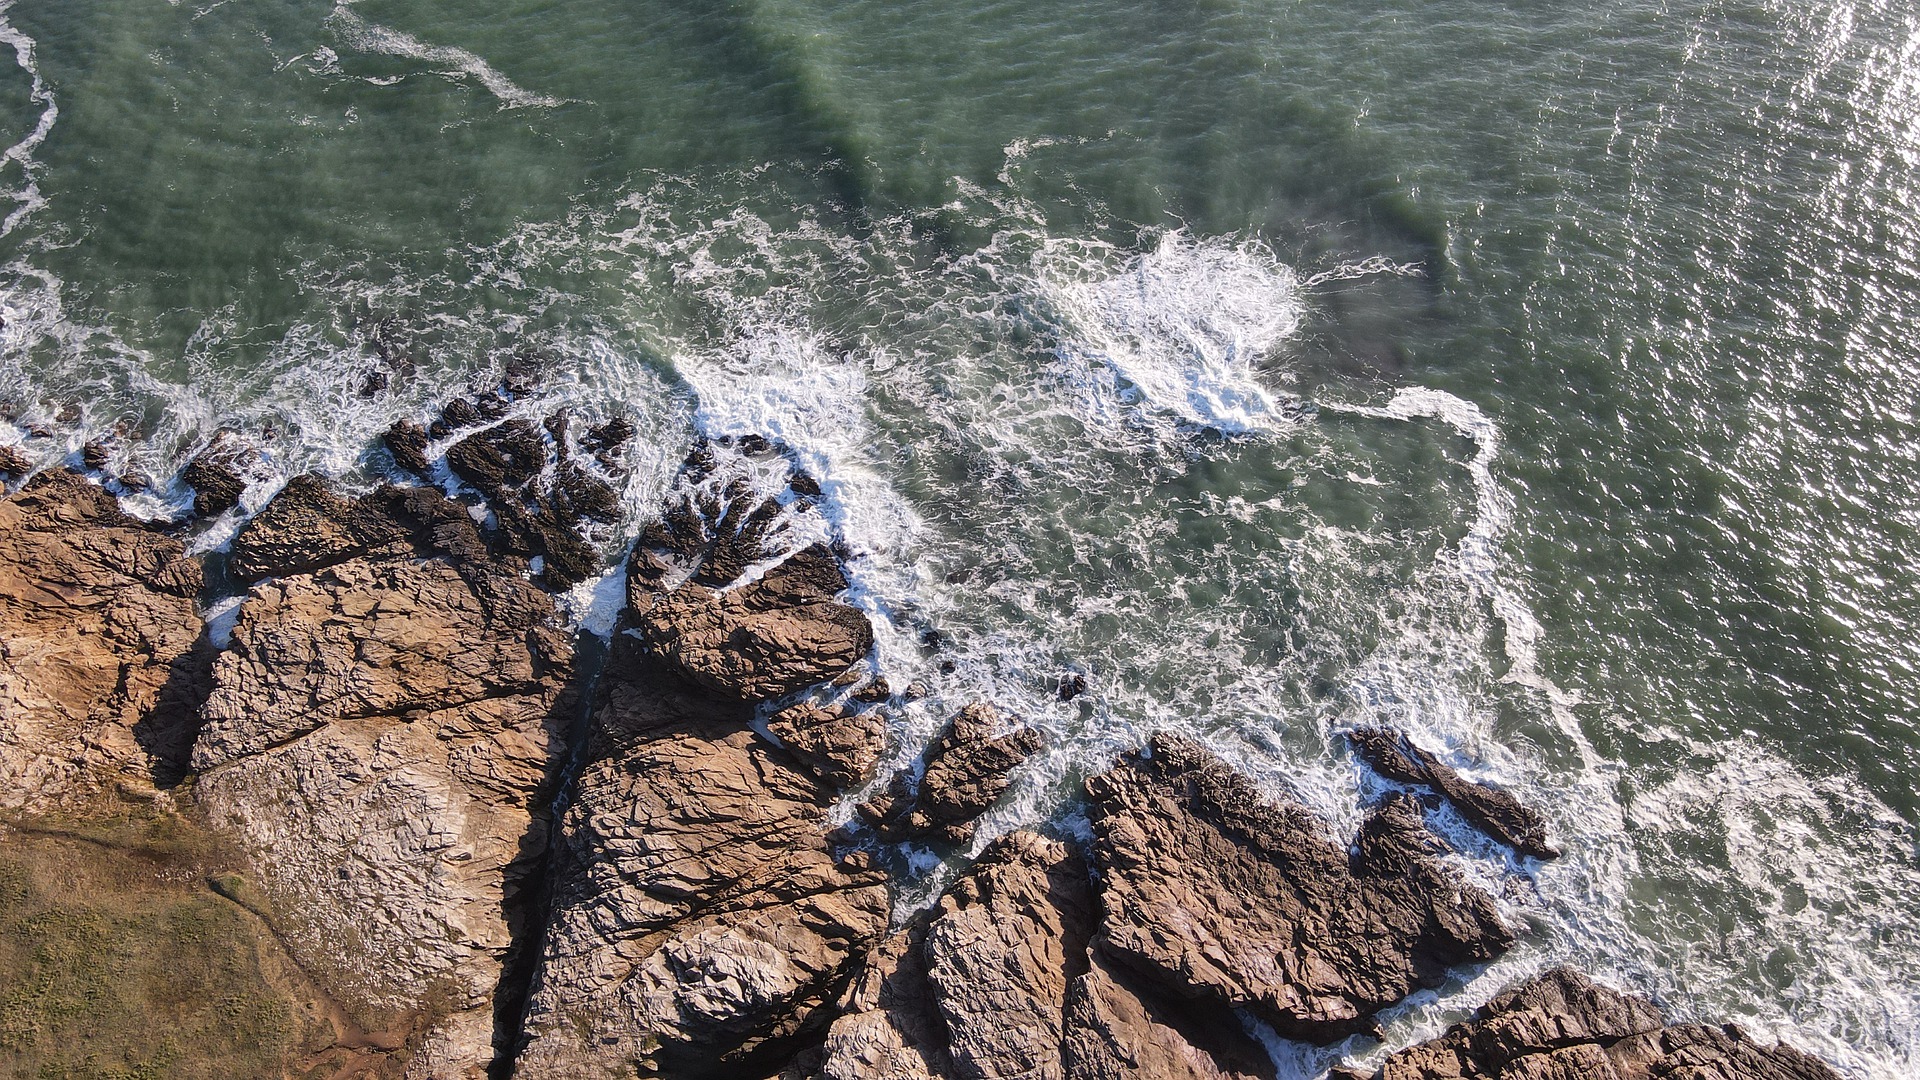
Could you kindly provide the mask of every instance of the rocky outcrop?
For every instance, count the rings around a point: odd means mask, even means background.
[[[611,659],[604,703],[595,717],[595,748],[563,821],[552,918],[526,1021],[527,1044],[518,1065],[520,1077],[743,1076],[774,1070],[826,1024],[861,957],[887,930],[889,901],[885,876],[858,859],[837,862],[823,834],[832,789],[748,728],[745,707],[681,679],[676,672],[634,646]]]
[[[181,543],[122,513],[111,495],[79,475],[58,468],[42,473],[0,504],[0,809],[43,811],[79,804],[106,790],[147,796],[182,775],[195,724],[194,712],[209,660],[195,599],[202,586],[201,567],[186,557]]]
[[[197,516],[210,517],[223,513],[237,506],[249,482],[249,474],[257,464],[257,452],[230,431],[222,431],[182,471],[180,479],[195,491],[193,510]]]
[[[524,933],[526,877],[546,845],[546,814],[567,715],[573,650],[548,595],[525,580],[525,563],[494,560],[465,508],[428,489],[389,489],[349,501],[313,479],[298,479],[235,538],[232,558],[246,577],[266,576],[240,604],[228,651],[217,660],[193,759],[207,819],[249,853],[261,888],[279,915],[279,931],[300,963],[369,1029],[430,1023],[416,1055],[419,1076],[478,1077],[493,1058],[493,997],[510,950]]]
[[[1192,1010],[1180,998],[1154,994],[1092,947],[1096,926],[1094,887],[1085,860],[1065,843],[1018,831],[997,840],[915,925],[876,949],[823,1045],[821,1074],[829,1080],[947,1077],[992,1080],[1149,1076],[1168,1078],[1272,1078],[1272,1065],[1227,1008]]]
[[[1490,897],[1467,885],[1434,857],[1434,845],[1409,797],[1394,797],[1369,815],[1350,855],[1303,806],[1269,802],[1245,779],[1191,741],[1162,734],[1111,771],[1089,780],[1094,859],[1102,880],[1100,949],[1164,992],[1247,1010],[1287,1037],[1325,1043],[1370,1028],[1372,1015],[1418,988],[1438,986],[1449,966],[1491,959],[1514,942]]]
[[[1601,987],[1573,969],[1560,967],[1496,997],[1467,1022],[1455,1026],[1436,1039],[1392,1055],[1375,1072],[1336,1071],[1336,1080],[1711,1080],[1838,1080],[1838,1074],[1826,1065],[1783,1044],[1765,1047],[1736,1026],[1666,1025],[1652,1003]]]
[[[840,707],[825,707],[811,703],[800,703],[774,714],[768,721],[768,731],[804,765],[831,786],[842,789],[860,786],[872,778],[885,740],[885,724],[877,710],[855,711]]]
[[[1462,816],[1497,841],[1511,847],[1524,856],[1541,859],[1558,858],[1560,851],[1548,841],[1545,823],[1539,814],[1507,792],[1468,780],[1399,733],[1384,729],[1362,728],[1349,733],[1346,737],[1356,753],[1381,775],[1396,782],[1431,788],[1456,808]]]
[[[927,751],[923,770],[917,780],[909,772],[896,775],[888,790],[859,808],[861,816],[883,840],[892,841],[923,836],[954,845],[969,843],[973,835],[973,819],[997,802],[1012,783],[1012,772],[1043,745],[1043,736],[1034,728],[1022,726],[1001,733],[1008,724],[998,711],[986,703],[973,703],[957,713]]]

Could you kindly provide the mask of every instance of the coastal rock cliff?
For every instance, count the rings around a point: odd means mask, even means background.
[[[548,595],[525,581],[523,564],[492,560],[466,509],[430,491],[389,489],[348,501],[311,479],[296,481],[235,539],[233,560],[246,576],[275,575],[255,584],[239,607],[228,650],[217,661],[194,756],[198,797],[210,823],[245,849],[294,956],[371,1030],[433,1025],[414,1053],[416,1076],[478,1077],[493,1059],[494,995],[527,909],[521,894],[546,842],[546,814],[569,696],[572,648]]]
[[[0,503],[0,718],[0,809],[36,812],[77,806],[104,792],[151,797],[157,785],[168,786],[183,775],[193,735],[195,694],[209,660],[196,601],[203,573],[178,540],[121,512],[113,496],[76,473],[51,469]]]

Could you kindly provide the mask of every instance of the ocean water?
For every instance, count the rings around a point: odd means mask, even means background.
[[[1377,790],[1336,736],[1381,721],[1544,809],[1569,854],[1554,864],[1515,863],[1442,813],[1433,822],[1528,933],[1515,953],[1393,1013],[1387,1049],[1431,1034],[1524,972],[1564,959],[1654,996],[1676,1017],[1737,1020],[1874,1080],[1920,1073],[1920,571],[1920,12],[1892,0],[1484,2],[748,0],[501,0],[0,0],[0,402],[0,442],[52,465],[109,436],[114,470],[153,481],[126,504],[156,517],[180,512],[179,466],[227,427],[266,455],[242,512],[305,469],[366,485],[391,470],[376,437],[530,354],[548,366],[525,414],[626,415],[642,432],[626,489],[633,517],[602,537],[611,566],[697,434],[777,436],[824,485],[821,529],[845,541],[888,679],[932,690],[897,720],[892,759],[907,761],[954,706],[985,696],[1051,734],[986,832],[1071,818],[1072,785],[1154,729],[1184,730],[1347,828]],[[610,576],[569,598],[582,627],[604,633],[620,584]],[[1288,1076],[1321,1073],[1335,1053],[1275,1043]],[[1069,703],[1055,689],[1073,673],[1090,689]]]

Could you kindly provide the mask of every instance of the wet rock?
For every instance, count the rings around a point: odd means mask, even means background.
[[[424,479],[431,467],[427,452],[431,439],[428,430],[416,421],[404,418],[393,423],[382,436],[383,441],[397,465]]]
[[[972,820],[1000,799],[1012,782],[1012,772],[1043,745],[1044,737],[1033,728],[1023,726],[1000,735],[1005,722],[999,711],[984,703],[973,703],[957,713],[927,751],[924,769],[916,785],[906,773],[896,777],[888,792],[859,808],[861,815],[886,841],[926,835],[945,843],[966,844],[973,836]]]
[[[1417,746],[1400,733],[1383,729],[1359,729],[1346,736],[1357,754],[1384,777],[1401,783],[1425,786],[1437,792],[1487,835],[1527,856],[1542,859],[1558,858],[1560,850],[1548,842],[1545,824],[1539,814],[1504,791],[1465,780],[1457,772]]]
[[[769,719],[768,730],[803,764],[829,785],[841,789],[856,787],[871,779],[885,741],[885,725],[879,712],[857,712],[802,703],[783,710]]]
[[[562,826],[552,917],[526,1020],[527,1044],[516,1073],[523,1078],[666,1076],[694,1078],[770,1074],[823,1031],[862,958],[887,930],[888,898],[884,875],[860,863],[836,864],[824,837],[824,817],[833,793],[789,755],[751,733],[746,706],[682,680],[677,672],[637,648],[609,662],[606,697],[594,720],[593,761],[583,771]]]
[[[197,695],[204,690],[203,624],[194,601],[202,585],[201,567],[186,557],[181,543],[122,513],[109,493],[69,470],[52,468],[0,503],[0,809],[50,811],[80,804],[105,791],[148,797],[180,777],[193,733]]]
[[[273,541],[235,542],[235,558],[277,575],[254,586],[237,611],[230,649],[217,660],[192,763],[201,774],[195,789],[210,822],[249,855],[262,890],[280,914],[276,929],[301,964],[368,1030],[425,1022],[436,1076],[479,1077],[493,1058],[493,997],[511,948],[528,933],[525,886],[545,847],[546,819],[570,701],[572,649],[549,596],[523,579],[519,565],[491,562],[464,508],[431,490],[387,488],[351,502],[315,483],[292,484],[248,529],[268,521]],[[299,523],[322,536],[304,549],[282,532]]]
[[[253,449],[237,439],[229,432],[222,432],[182,470],[181,479],[195,491],[194,513],[201,517],[213,517],[237,506],[248,484],[243,471],[258,456]]]
[[[0,446],[0,477],[21,477],[31,471],[32,465],[30,460],[16,448],[8,446]]]
[[[501,499],[523,488],[541,473],[546,459],[545,442],[537,425],[525,419],[512,419],[472,435],[453,445],[447,452],[446,461],[455,474],[491,500]]]
[[[1325,1043],[1371,1028],[1371,1016],[1419,987],[1438,986],[1449,966],[1491,959],[1514,942],[1490,897],[1467,885],[1433,856],[1435,846],[1410,798],[1395,796],[1366,819],[1351,856],[1303,806],[1266,801],[1252,784],[1191,741],[1164,734],[1113,769],[1088,781],[1095,862],[1102,876],[1100,950],[1164,993],[1246,1009],[1286,1037]]]
[[[105,439],[95,439],[87,442],[82,448],[81,457],[84,467],[90,471],[101,471],[106,469],[112,460],[113,444]]]
[[[1600,987],[1578,972],[1562,966],[1498,996],[1467,1022],[1454,1026],[1438,1038],[1392,1055],[1374,1072],[1336,1071],[1335,1080],[1560,1080],[1655,1080],[1838,1080],[1838,1074],[1822,1062],[1784,1045],[1764,1047],[1736,1026],[1683,1025],[1665,1026],[1658,1010],[1649,1001]]]

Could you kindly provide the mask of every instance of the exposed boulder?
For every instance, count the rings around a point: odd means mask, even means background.
[[[8,446],[0,446],[0,479],[24,476],[32,470],[32,461],[16,447]]]
[[[1350,1080],[1657,1080],[1838,1080],[1838,1074],[1823,1063],[1785,1045],[1762,1046],[1737,1026],[1667,1025],[1651,1002],[1601,987],[1571,968],[1560,967],[1498,996],[1466,1022],[1453,1027],[1438,1038],[1394,1054],[1375,1072],[1337,1071],[1335,1077]]]
[[[1148,748],[1088,782],[1095,860],[1102,880],[1099,949],[1164,992],[1246,1009],[1286,1037],[1325,1043],[1370,1028],[1372,1015],[1420,987],[1437,986],[1453,965],[1490,959],[1514,942],[1490,897],[1467,885],[1437,859],[1416,807],[1404,795],[1389,800],[1366,820],[1351,854],[1300,804],[1268,802],[1250,782],[1196,744],[1176,736],[1157,735]]]
[[[422,478],[426,477],[430,468],[430,462],[427,454],[431,438],[426,428],[416,421],[404,418],[394,422],[382,436],[382,440],[397,465]]]
[[[146,796],[182,775],[195,724],[194,712],[210,660],[195,599],[202,586],[201,566],[186,557],[182,543],[122,513],[111,494],[73,472],[56,469],[44,472],[0,504],[0,808],[47,810],[85,801],[104,789]]]
[[[876,711],[853,712],[844,708],[802,703],[776,713],[768,722],[768,730],[803,764],[831,786],[842,789],[857,787],[871,779],[886,737],[882,716]]]
[[[257,460],[257,452],[229,432],[223,431],[182,470],[181,479],[195,491],[194,513],[202,517],[214,516],[236,507],[247,486],[246,469]]]
[[[421,1055],[434,1077],[480,1077],[493,1059],[493,998],[511,950],[526,934],[528,876],[544,850],[550,801],[571,704],[572,647],[549,596],[523,579],[523,564],[492,562],[464,508],[431,490],[390,488],[348,501],[316,482],[297,481],[244,530],[233,546],[250,572],[278,575],[254,586],[237,611],[230,649],[217,660],[194,755],[198,796],[213,826],[239,841],[278,917],[278,930],[295,957],[368,1030],[427,1023]]]
[[[889,907],[885,876],[856,857],[842,865],[828,849],[823,821],[833,793],[789,755],[752,734],[745,705],[688,683],[655,658],[625,648],[609,663],[604,702],[596,713],[592,757],[563,820],[554,881],[553,910],[526,1020],[527,1042],[516,1072],[520,1077],[741,1076],[773,1071],[825,1028],[861,957],[886,933]]]
[[[1398,732],[1367,727],[1347,734],[1347,739],[1357,754],[1382,776],[1398,782],[1429,787],[1454,806],[1466,818],[1492,838],[1515,849],[1519,854],[1540,859],[1558,858],[1560,850],[1548,841],[1545,823],[1538,813],[1505,791],[1469,781]]]
[[[973,819],[998,801],[1012,783],[1011,772],[1042,746],[1045,738],[1035,729],[1023,726],[1001,733],[1006,723],[999,711],[986,703],[974,703],[959,711],[927,751],[924,769],[916,783],[908,772],[896,776],[888,791],[860,807],[860,815],[886,841],[929,835],[944,843],[965,844],[973,838]]]

